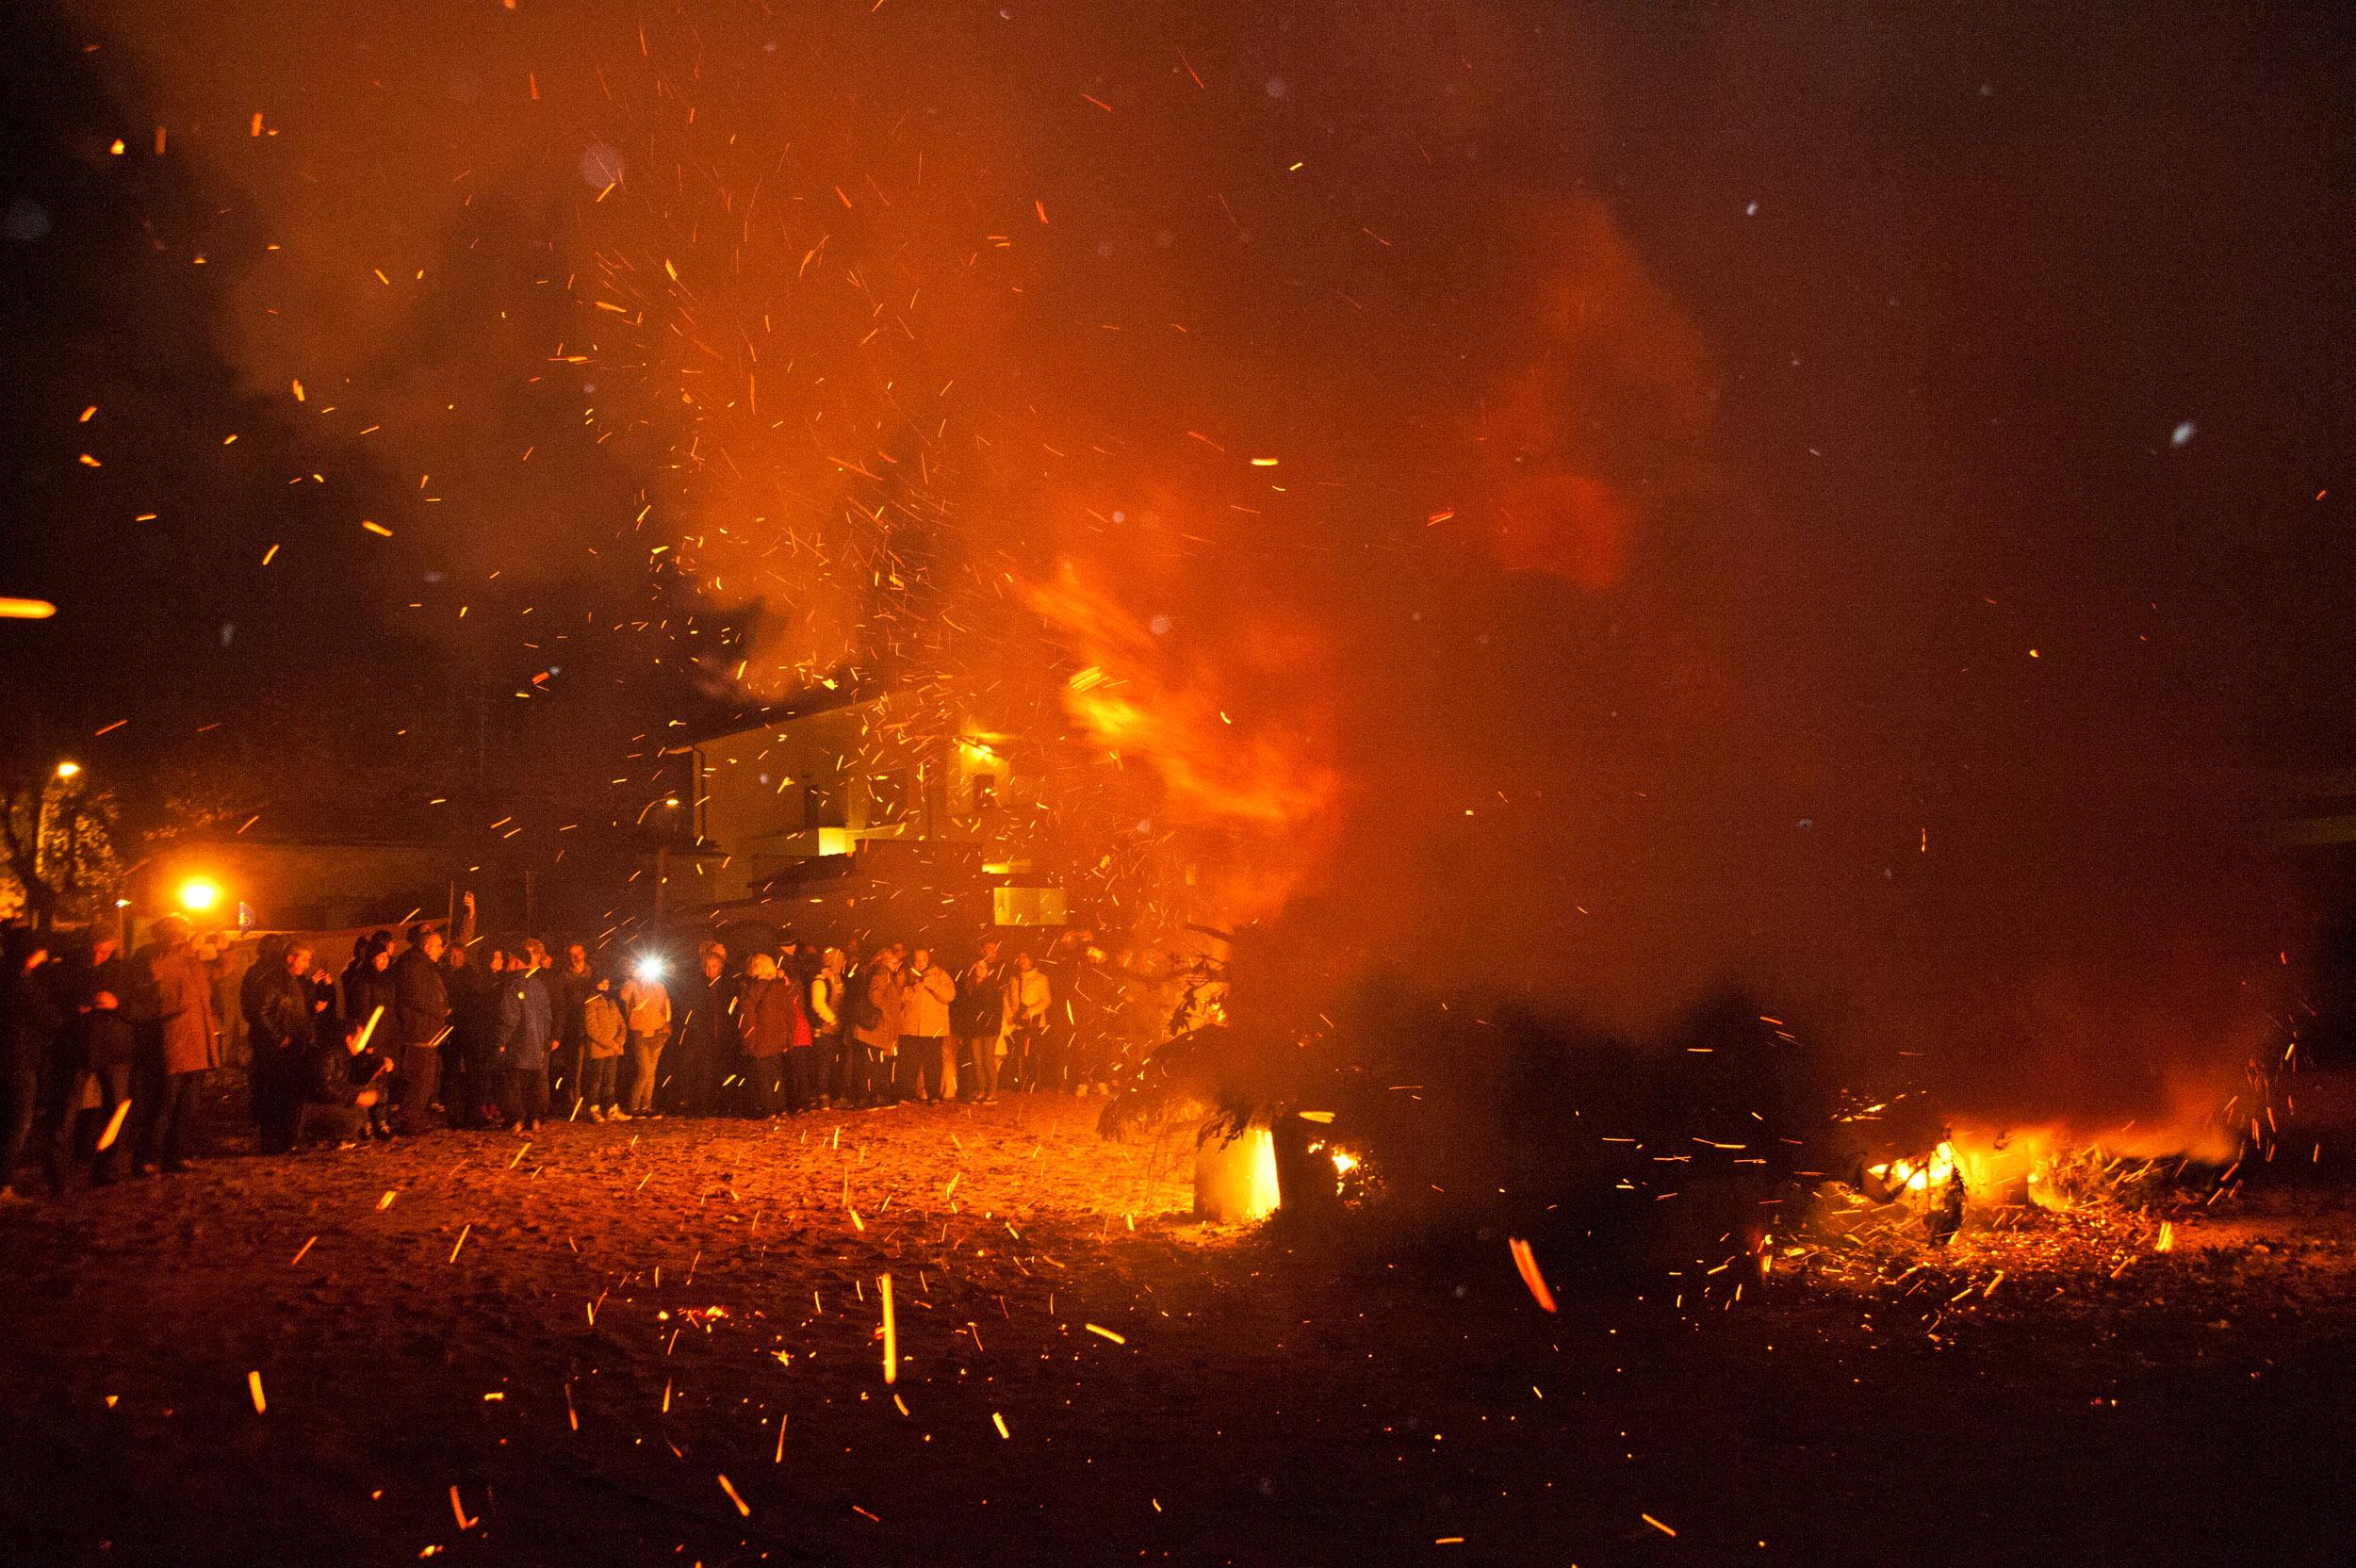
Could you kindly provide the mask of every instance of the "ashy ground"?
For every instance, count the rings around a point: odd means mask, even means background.
[[[1808,1266],[1699,1307],[1664,1283],[1566,1288],[1554,1316],[1534,1305],[1500,1242],[1455,1271],[1189,1226],[1181,1152],[1107,1145],[1092,1130],[1098,1103],[1018,1098],[985,1108],[907,1108],[770,1124],[673,1121],[551,1126],[532,1139],[460,1133],[279,1160],[223,1153],[188,1174],[0,1211],[0,1560],[9,1563],[1247,1563],[2342,1564],[2356,1560],[2356,1246],[2325,1206],[2184,1226],[2166,1255],[2057,1244],[2051,1233],[1985,1234],[1916,1268],[1900,1249]],[[895,1379],[886,1381],[881,1277],[890,1275]]]

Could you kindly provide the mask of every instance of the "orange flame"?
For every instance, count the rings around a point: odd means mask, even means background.
[[[1328,759],[1327,719],[1319,707],[1323,648],[1303,632],[1259,625],[1220,643],[1219,663],[1171,648],[1143,621],[1068,562],[1053,582],[1029,587],[1028,603],[1088,663],[1068,679],[1061,698],[1068,717],[1114,753],[1150,761],[1168,790],[1168,815],[1172,824],[1249,834],[1254,841],[1255,890],[1238,901],[1254,906],[1236,913],[1266,913],[1322,858],[1340,792],[1340,772]]]

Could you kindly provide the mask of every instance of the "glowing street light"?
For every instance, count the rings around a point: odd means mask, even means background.
[[[205,913],[214,908],[221,901],[221,890],[216,882],[201,876],[191,878],[183,883],[178,891],[179,901],[182,906],[193,913]]]
[[[80,764],[70,760],[58,761],[56,771],[56,776],[61,780],[70,780],[77,776],[83,771]]]

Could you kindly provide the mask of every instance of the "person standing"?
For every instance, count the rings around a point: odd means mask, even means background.
[[[393,966],[398,1051],[397,1096],[401,1131],[411,1133],[424,1131],[436,1100],[440,1070],[440,1050],[450,1030],[450,1005],[442,960],[446,938],[438,927],[419,923],[409,929],[409,948]]]
[[[719,943],[705,943],[698,953],[698,973],[681,984],[674,1004],[679,1012],[669,1102],[682,1114],[703,1118],[714,1114],[724,1061],[733,1053],[734,1034],[728,1018],[728,989],[725,976],[727,952]]]
[[[902,1031],[899,1042],[899,1069],[904,1095],[932,1102],[947,1098],[951,1090],[948,1083],[950,1014],[957,993],[955,981],[946,969],[934,964],[928,947],[914,948],[905,974]]]
[[[256,939],[254,956],[241,976],[238,990],[238,1014],[244,1025],[248,1058],[249,1112],[258,1127],[264,1119],[270,1096],[274,1092],[276,1064],[264,1054],[264,1028],[259,1016],[262,996],[282,971],[287,939],[283,934],[265,933]]]
[[[797,957],[793,964],[780,959],[777,987],[791,1001],[794,1013],[791,1042],[785,1055],[784,1082],[789,1114],[795,1115],[816,1106],[818,1082],[814,1025],[808,1009],[806,985]]]
[[[1016,953],[1013,972],[1007,976],[1006,996],[1006,1066],[1020,1087],[1027,1090],[1040,1087],[1042,1063],[1039,1059],[1039,1037],[1049,1020],[1054,992],[1048,975],[1037,964],[1027,949]]]
[[[90,1156],[90,1179],[93,1184],[112,1184],[120,1181],[127,1168],[133,1140],[115,1118],[120,1110],[127,1120],[135,1050],[133,1027],[116,991],[104,986],[91,993],[78,1019],[83,1064],[96,1084],[100,1131],[95,1136],[103,1138],[107,1128],[116,1134],[103,1150],[94,1144],[76,1151]]]
[[[501,1098],[491,1066],[499,976],[488,967],[495,953],[471,954],[467,946],[452,942],[445,957],[451,1009],[451,1032],[445,1049],[444,1102],[452,1122],[479,1128],[493,1119],[484,1113]]]
[[[518,1133],[537,1132],[548,1106],[550,1053],[557,1048],[557,1033],[551,1006],[551,991],[541,970],[522,955],[510,952],[509,959],[515,960],[500,988],[496,1028],[496,1059],[504,1077],[502,1103],[508,1128]]]
[[[906,1002],[900,973],[904,949],[896,941],[880,949],[864,968],[856,994],[853,1034],[861,1050],[860,1070],[863,1097],[872,1102],[896,1102],[899,1086],[895,1068]]]
[[[584,943],[575,941],[564,944],[562,961],[547,972],[560,1047],[553,1068],[563,1086],[576,1101],[582,1097],[582,1080],[587,1070],[586,1004],[589,995],[598,988],[599,976]],[[548,963],[546,947],[539,947],[533,962],[544,967]]]
[[[0,1139],[0,1202],[20,1200],[12,1183],[38,1119],[62,1098],[57,1082],[61,1070],[60,1041],[67,1022],[43,972],[51,956],[45,941],[28,934],[13,944],[5,999],[6,1018],[0,1021],[0,1052],[6,1052],[6,1119],[4,1139]],[[44,1152],[52,1191],[63,1188],[55,1136],[45,1141]]]
[[[440,963],[450,1004],[450,1030],[443,1048],[441,1094],[448,1120],[452,1126],[475,1124],[480,1104],[483,1052],[476,1026],[481,1015],[482,967],[473,951],[476,906],[472,891],[461,894],[456,927],[448,933]]]
[[[221,1034],[209,968],[195,953],[189,923],[178,915],[167,915],[155,922],[145,959],[144,1000],[155,1025],[162,1086],[145,1130],[143,1170],[185,1171],[190,1126],[197,1113],[197,1098],[205,1076],[221,1063]]]
[[[745,1077],[747,1114],[755,1119],[774,1117],[778,1112],[785,1055],[794,1038],[796,1016],[792,983],[779,977],[774,957],[758,952],[747,960],[745,982],[738,1000],[737,1021],[746,1058]]]
[[[818,1103],[823,1107],[847,1102],[844,1055],[847,1038],[843,1014],[844,994],[843,966],[846,958],[841,948],[829,946],[825,949],[818,970],[806,988],[807,1006],[812,1036],[813,1065],[820,1076]]]
[[[655,1090],[662,1054],[672,1034],[672,1012],[668,991],[662,979],[661,960],[649,956],[639,961],[630,979],[624,984],[620,998],[629,1026],[629,1054],[632,1075],[627,1104],[632,1117],[651,1118],[659,1114],[655,1108]]]
[[[307,977],[312,954],[306,943],[282,943],[276,962],[247,997],[252,1090],[259,1150],[265,1153],[286,1153],[294,1148],[317,1035]]]
[[[344,972],[345,1021],[366,1028],[372,1017],[377,1021],[368,1037],[370,1050],[396,1055],[395,988],[390,971],[392,960],[389,936],[378,932],[357,942],[352,960]]]
[[[983,938],[980,954],[957,979],[951,1015],[959,1098],[973,1103],[995,1098],[999,1042],[1003,1023],[1005,967],[1000,957],[1001,941],[993,935]]]
[[[365,1022],[368,1014],[358,1006],[360,993],[366,983],[364,976],[372,969],[381,972],[389,963],[389,956],[384,964],[376,964],[375,958],[378,954],[389,955],[392,939],[389,931],[379,930],[354,941],[352,956],[341,974],[341,988],[345,1001],[344,1017]]]
[[[611,977],[599,976],[584,1005],[584,1056],[577,1082],[580,1097],[576,1107],[584,1102],[590,1119],[597,1122],[630,1119],[617,1102],[618,1070],[628,1038],[628,1025],[622,1008],[613,995]]]

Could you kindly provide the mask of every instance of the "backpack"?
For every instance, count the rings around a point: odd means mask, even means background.
[[[872,1031],[879,1027],[885,1021],[882,1010],[875,1001],[872,982],[862,975],[862,983],[859,987],[852,1019],[853,1027]]]

